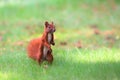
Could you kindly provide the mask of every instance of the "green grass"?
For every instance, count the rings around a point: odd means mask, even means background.
[[[120,60],[119,56],[120,56],[119,52],[120,50],[114,49],[102,48],[97,50],[81,49],[80,50],[77,48],[69,49],[61,49],[55,48],[54,51],[54,61],[52,65],[48,65],[48,67],[46,68],[44,68],[45,64],[43,64],[40,66],[35,62],[26,57],[25,50],[22,48],[19,49],[21,50],[15,49],[15,51],[9,51],[9,54],[6,49],[5,53],[0,57],[0,76],[1,80],[35,80],[33,79],[40,80],[49,80],[47,79],[54,80],[58,80],[58,79],[62,80],[66,79],[71,80],[80,80],[78,79],[85,80],[102,80],[100,79],[107,80],[115,80],[113,79],[119,80],[120,76],[119,71],[120,73],[120,68],[119,70],[120,64]]]
[[[120,31],[119,33],[120,25],[120,15],[119,17],[120,11],[120,4],[119,0],[116,0],[112,2],[108,0],[73,0],[75,1],[69,0],[29,0],[29,2],[24,1],[9,3],[2,0],[0,6],[0,80],[57,80],[119,80],[120,78]],[[41,36],[43,29],[44,23],[46,20],[50,22],[50,21],[54,21],[57,30],[55,33],[55,41],[56,45],[52,47],[53,50],[54,60],[52,65],[50,65],[45,62],[40,66],[34,61],[28,58],[26,52],[26,47],[29,41],[34,38]],[[94,25],[97,26],[101,33],[99,35],[95,35],[93,30],[94,29],[90,27]],[[111,31],[114,30],[114,34],[107,34],[106,36],[106,31]],[[77,43],[79,46],[79,40],[81,43],[83,48],[78,48]],[[110,36],[110,40],[105,39]],[[3,2],[6,5],[2,5]],[[65,42],[67,44],[61,44]]]

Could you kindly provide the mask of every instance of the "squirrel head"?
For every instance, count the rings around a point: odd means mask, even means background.
[[[46,21],[45,24],[45,31],[48,33],[54,33],[56,31],[55,26],[52,21],[51,24]]]

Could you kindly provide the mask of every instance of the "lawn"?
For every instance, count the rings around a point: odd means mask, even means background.
[[[17,0],[10,0],[6,1],[2,0],[0,2],[0,80],[57,80],[119,80],[120,78],[120,21],[120,0],[73,0],[75,1],[69,0],[21,0],[15,1]],[[43,31],[44,23],[45,21],[54,22],[56,26],[55,39],[55,46],[52,46],[54,58],[53,64],[51,66],[45,62],[40,66],[34,61],[28,58],[26,52],[26,47],[29,41],[34,38],[41,36]]]

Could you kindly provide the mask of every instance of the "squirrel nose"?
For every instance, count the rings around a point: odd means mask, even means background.
[[[54,33],[56,30],[57,29],[54,29]]]
[[[55,30],[57,29],[53,29],[53,32],[57,31]]]

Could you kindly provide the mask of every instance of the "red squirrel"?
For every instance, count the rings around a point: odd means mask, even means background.
[[[52,63],[53,59],[52,53],[51,44],[54,45],[55,45],[54,39],[54,35],[53,34],[56,30],[54,25],[53,22],[50,24],[47,22],[45,22],[45,24],[44,31],[42,36],[36,39],[31,40],[29,44],[28,45],[27,49],[28,53],[28,57],[29,57],[35,60],[40,64],[43,60],[46,60],[50,63]]]

